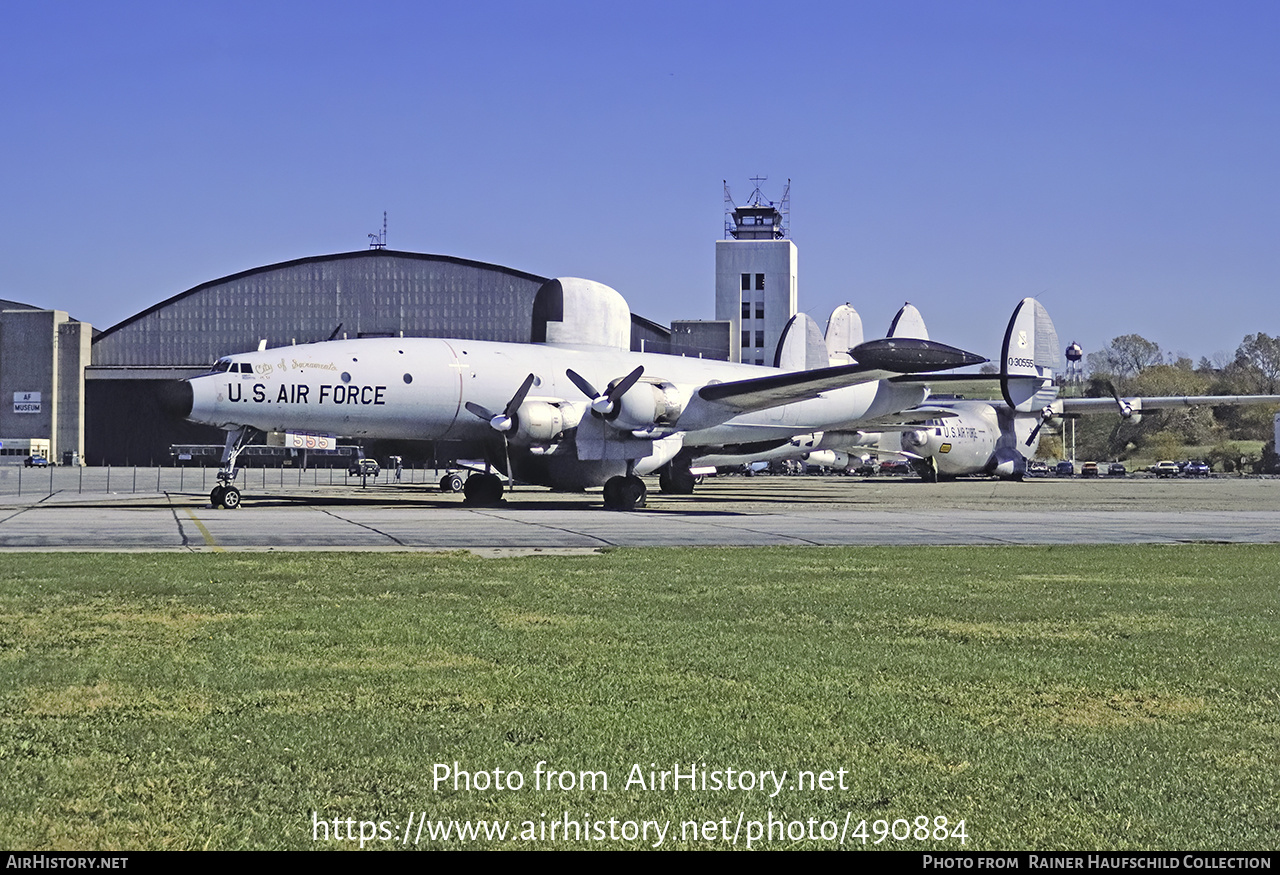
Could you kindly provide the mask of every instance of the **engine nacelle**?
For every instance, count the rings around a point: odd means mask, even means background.
[[[581,419],[582,411],[580,407],[570,404],[541,401],[526,401],[517,411],[515,416],[516,424],[510,435],[511,442],[522,445],[554,442],[567,430],[576,426]]]
[[[617,409],[608,418],[612,426],[620,430],[646,432],[673,426],[686,406],[689,398],[674,384],[664,381],[650,381],[642,380],[632,387],[619,399]]]
[[[804,461],[811,465],[822,467],[827,467],[842,470],[849,466],[850,458],[848,454],[840,451],[832,450],[816,450],[802,455]]]

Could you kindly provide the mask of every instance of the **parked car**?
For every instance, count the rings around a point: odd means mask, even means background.
[[[363,458],[352,460],[348,468],[348,476],[364,476],[377,477],[380,472],[380,467],[375,459]]]
[[[1178,477],[1179,473],[1179,467],[1174,461],[1168,460],[1164,460],[1159,462],[1155,468],[1154,472],[1158,478]]]
[[[1091,461],[1083,463],[1081,472],[1081,476],[1086,478],[1091,477],[1096,479],[1099,475],[1098,463]]]
[[[1027,476],[1048,476],[1050,472],[1049,468],[1046,462],[1039,460],[1034,460],[1028,463],[1027,472]]]
[[[1118,462],[1114,462],[1109,465],[1107,472],[1108,476],[1123,477],[1127,475],[1127,470],[1125,464]]]
[[[48,459],[43,456],[33,454],[24,459],[24,466],[29,467],[46,467],[51,464]]]
[[[1075,476],[1075,470],[1074,463],[1069,460],[1063,460],[1058,462],[1055,468],[1055,474],[1060,477],[1071,477]]]
[[[909,463],[903,459],[892,459],[881,461],[879,467],[879,474],[903,475],[907,475],[911,473],[911,468]]]
[[[1210,473],[1210,467],[1204,460],[1194,460],[1188,462],[1184,468],[1182,473],[1186,476],[1192,477],[1197,476],[1203,476],[1207,477]]]

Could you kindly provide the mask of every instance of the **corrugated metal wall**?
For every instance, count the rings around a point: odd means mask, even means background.
[[[266,267],[206,283],[163,302],[103,332],[93,343],[93,365],[111,367],[205,366],[221,355],[255,349],[264,337],[269,347],[326,340],[340,324],[347,337],[378,335],[432,336],[528,342],[533,295],[546,279],[499,266],[448,257],[375,250],[304,259]]]

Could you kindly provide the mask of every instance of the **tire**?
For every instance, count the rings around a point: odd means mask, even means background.
[[[222,497],[222,506],[228,509],[236,509],[240,506],[241,500],[241,496],[239,490],[233,487],[227,487]]]
[[[642,480],[636,476],[626,477],[611,477],[604,486],[604,504],[606,509],[624,511],[631,511],[644,506],[647,498],[647,488]]]
[[[222,506],[226,487],[220,484],[212,489],[210,495],[211,506],[215,508]]]
[[[698,479],[686,469],[673,469],[669,467],[665,467],[659,471],[659,484],[661,492],[665,494],[684,495],[692,494]]]
[[[463,487],[466,504],[474,506],[495,506],[501,504],[503,492],[502,480],[495,474],[477,474],[470,475]]]
[[[464,484],[462,477],[456,473],[448,474],[441,478],[440,484],[440,488],[443,492],[452,493],[463,492]]]

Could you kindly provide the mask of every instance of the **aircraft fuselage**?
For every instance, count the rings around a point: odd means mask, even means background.
[[[536,375],[524,405],[538,404],[563,414],[566,432],[587,415],[587,399],[565,374],[571,368],[601,389],[641,365],[645,369],[641,383],[682,408],[667,433],[679,436],[683,446],[710,446],[786,437],[815,430],[855,427],[860,419],[907,408],[924,400],[927,390],[918,384],[875,381],[822,392],[818,397],[733,416],[694,397],[698,387],[781,372],[770,368],[601,347],[524,344],[436,338],[366,338],[281,347],[221,358],[214,372],[188,380],[192,390],[190,420],[230,430],[244,425],[263,431],[306,431],[348,437],[470,442],[491,446],[502,439],[486,420],[467,411],[467,403],[501,412],[528,374]],[[591,482],[620,467],[612,463],[583,476]],[[537,448],[513,439],[510,451],[540,454]],[[543,451],[554,452],[550,439]],[[551,473],[535,482],[560,476]]]

